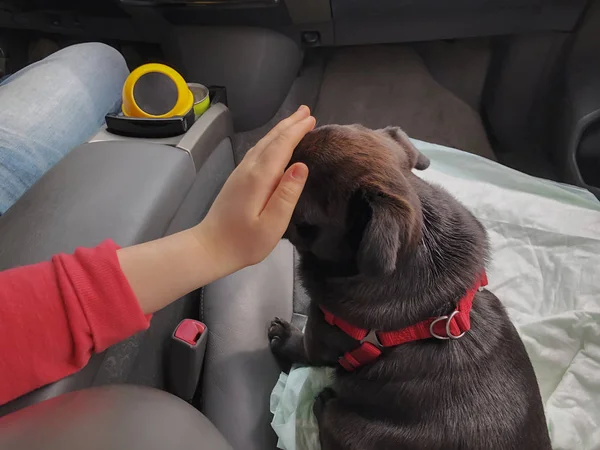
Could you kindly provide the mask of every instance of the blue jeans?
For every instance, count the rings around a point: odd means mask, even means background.
[[[105,115],[120,108],[122,87],[129,72],[123,57],[114,48],[98,43],[90,43],[71,46],[21,70],[0,83],[0,216],[46,172],[73,148],[85,142],[97,132],[104,122]]]

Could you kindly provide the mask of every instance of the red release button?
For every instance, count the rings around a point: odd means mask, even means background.
[[[198,341],[202,333],[206,330],[206,326],[202,323],[198,321],[191,319],[184,319],[178,326],[174,333],[174,337],[191,345],[195,345]]]

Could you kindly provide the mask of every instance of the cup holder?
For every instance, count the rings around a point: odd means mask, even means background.
[[[105,116],[107,131],[113,134],[122,136],[140,138],[165,138],[177,136],[184,134],[188,131],[197,119],[193,108],[184,116],[178,116],[166,118],[138,118],[125,116],[121,113],[113,114],[109,114]],[[227,95],[225,87],[219,86],[211,86],[208,88],[209,92],[210,106],[219,103],[223,103],[227,107]]]

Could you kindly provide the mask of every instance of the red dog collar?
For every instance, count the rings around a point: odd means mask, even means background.
[[[459,301],[456,308],[451,314],[427,319],[414,325],[395,331],[379,332],[375,330],[368,330],[356,327],[334,315],[322,307],[320,307],[324,314],[325,321],[331,325],[337,327],[360,343],[358,347],[340,357],[339,362],[346,370],[352,371],[377,359],[381,354],[383,349],[422,339],[434,338],[444,340],[461,338],[470,328],[470,313],[475,294],[481,288],[487,285],[487,278],[485,271],[476,284]]]

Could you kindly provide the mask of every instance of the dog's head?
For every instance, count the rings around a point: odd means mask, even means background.
[[[351,264],[360,273],[375,276],[390,274],[395,270],[398,256],[401,252],[414,250],[420,241],[422,220],[420,202],[409,180],[411,169],[416,168],[422,170],[429,166],[429,160],[416,149],[403,131],[394,126],[374,131],[358,125],[345,126],[331,125],[318,128],[306,135],[294,152],[292,162],[304,162],[310,171],[308,180],[285,236],[293,243],[301,254],[309,254],[321,261],[329,263]]]

